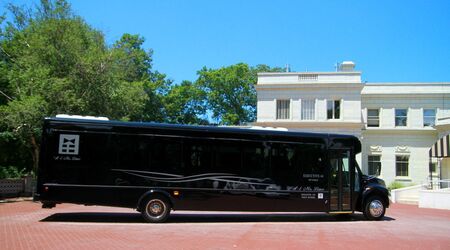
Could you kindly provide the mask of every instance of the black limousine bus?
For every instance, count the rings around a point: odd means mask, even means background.
[[[362,149],[359,140],[353,136],[221,127],[174,125],[150,123],[110,121],[54,117],[45,119],[44,123],[36,194],[34,199],[41,201],[44,208],[50,208],[59,203],[68,203],[127,207],[138,209],[147,222],[164,222],[172,210],[249,211],[304,212],[350,213],[361,211],[369,221],[382,219],[389,204],[388,193],[383,180],[363,175],[355,160],[355,155]]]

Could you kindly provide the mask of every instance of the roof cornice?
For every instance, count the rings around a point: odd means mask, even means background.
[[[288,75],[286,76],[293,75],[316,75],[314,74],[321,75],[361,75],[361,72],[359,71],[345,71],[343,72],[341,71],[337,72],[260,72],[256,74],[259,76],[279,76]]]
[[[450,82],[365,82],[364,84],[368,86],[436,86],[449,85],[450,87]]]

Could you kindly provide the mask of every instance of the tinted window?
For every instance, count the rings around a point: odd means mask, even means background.
[[[191,139],[189,140],[185,140],[184,145],[184,158],[186,166],[185,167],[187,172],[191,174],[196,174],[203,173],[211,171],[212,167],[212,144],[205,140],[199,140]]]
[[[180,139],[163,138],[159,137],[154,137],[151,141],[149,147],[150,166],[150,170],[156,172],[168,173],[179,174],[184,174],[182,167],[182,144]]]
[[[326,188],[328,185],[327,172],[325,169],[325,160],[323,157],[324,153],[322,150],[320,145],[308,144],[303,145],[299,146],[299,153],[301,154],[300,161],[300,167],[302,175],[302,186],[306,187],[315,188]]]
[[[298,162],[299,158],[295,145],[291,144],[287,144],[273,143],[271,151],[271,165],[273,177],[275,183],[280,185],[285,188],[287,186],[299,185],[300,171]]]
[[[324,166],[324,159],[322,159],[322,152],[319,145],[303,144],[291,144],[273,143],[271,151],[271,166],[273,178],[277,184],[282,186],[283,188],[292,189],[305,189],[319,187],[324,187],[327,185]]]
[[[92,184],[103,184],[108,183],[111,172],[109,169],[114,167],[117,159],[114,154],[110,153],[115,151],[114,144],[115,141],[113,136],[96,133],[72,133],[79,135],[79,154],[75,155],[62,155],[58,153],[60,134],[50,134],[48,140],[50,140],[49,145],[53,145],[55,147],[49,148],[52,156],[51,163],[48,179],[49,182],[61,183]],[[65,159],[69,157],[71,160]]]
[[[269,157],[269,148],[262,143],[258,143],[244,143],[242,151],[243,155],[242,168],[243,176],[254,178],[259,178],[261,179],[266,178],[269,176],[267,160]]]
[[[117,160],[114,168],[121,169],[148,170],[149,164],[149,141],[148,143],[149,138],[140,136],[124,135],[117,135],[116,138],[115,149],[116,147],[116,152],[110,152],[109,158],[117,158]]]
[[[239,142],[229,141],[216,141],[215,152],[215,162],[214,171],[222,173],[230,173],[239,175],[242,174],[241,168],[242,160],[242,156],[240,147]]]

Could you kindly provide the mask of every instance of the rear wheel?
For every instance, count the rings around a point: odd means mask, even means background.
[[[147,222],[156,223],[160,223],[166,221],[169,216],[171,208],[171,206],[167,198],[160,196],[153,196],[149,198],[144,202],[143,201],[143,205],[140,210],[143,217]]]
[[[386,208],[386,207],[381,197],[377,196],[370,196],[366,201],[364,207],[364,216],[369,220],[381,220],[384,216]]]

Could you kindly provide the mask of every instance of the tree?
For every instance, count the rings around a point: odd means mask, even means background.
[[[255,81],[252,77],[250,67],[246,64],[241,63],[218,69],[209,69],[205,67],[196,73],[199,76],[195,84],[205,93],[208,107],[212,113],[212,118],[222,124],[231,125],[236,125],[251,121],[254,119],[254,103],[256,103],[256,98],[255,91],[253,86]]]
[[[188,81],[182,81],[181,84],[173,86],[163,100],[164,106],[165,121],[169,123],[190,124],[207,124],[208,122],[206,119],[206,108],[205,97],[204,92],[195,86],[192,82]]]
[[[258,65],[255,67],[250,67],[244,63],[237,64],[217,69],[209,69],[205,67],[198,72],[198,77],[196,84],[205,94],[208,108],[212,113],[212,118],[221,124],[230,125],[238,125],[254,121],[256,117],[256,92],[255,87],[257,80],[257,72],[278,72],[283,70],[280,68],[271,68],[266,65]]]
[[[25,96],[20,99],[14,100],[8,103],[8,105],[0,107],[0,115],[3,119],[4,123],[9,130],[16,134],[23,145],[28,148],[33,161],[33,169],[36,170],[39,158],[39,148],[38,139],[41,133],[40,128],[42,124],[42,117],[44,116],[46,109],[46,103],[40,96]],[[4,133],[2,136],[6,136]]]
[[[171,80],[167,79],[166,75],[156,71],[152,71],[152,60],[153,50],[145,51],[142,47],[145,40],[137,35],[124,34],[121,39],[114,44],[112,50],[112,56],[116,73],[121,80],[135,85],[139,85],[144,89],[146,96],[139,95],[135,96],[132,89],[120,96],[124,97],[128,95],[131,99],[127,102],[135,102],[141,104],[139,111],[128,117],[131,120],[145,121],[170,122],[165,116],[165,99],[172,87],[173,83]],[[132,98],[141,97],[140,100]]]
[[[57,54],[51,52],[56,50],[49,43],[53,45],[57,44],[62,45],[56,37],[56,31],[51,30],[61,28],[41,13],[53,15],[56,10],[47,8],[49,1],[43,1],[41,7],[33,18],[28,10],[22,9],[10,4],[8,8],[14,18],[14,22],[8,22],[0,31],[0,45],[1,49],[0,58],[0,69],[3,73],[1,80],[3,104],[0,108],[0,114],[3,118],[0,122],[2,145],[7,147],[10,142],[20,149],[26,149],[31,154],[21,154],[31,156],[34,169],[37,165],[39,154],[38,143],[42,119],[48,112],[49,105],[46,99],[52,96],[51,85],[58,86],[67,81],[51,75],[57,75],[58,58],[54,57],[64,55],[59,50]],[[67,19],[71,17],[67,9],[60,9],[58,6],[61,18]],[[40,34],[47,31],[48,35],[44,39]],[[61,65],[65,65],[68,61],[62,60]],[[16,145],[19,141],[20,146]]]
[[[151,70],[152,56],[152,50],[146,51],[142,48],[144,39],[138,35],[124,34],[113,46],[110,53],[110,56],[114,81],[120,83],[113,95],[113,101],[111,106],[114,111],[112,118],[127,120],[144,120],[144,112],[146,108],[146,103],[151,101],[150,99],[154,97],[151,87],[150,75],[152,74]],[[123,103],[129,104],[124,107]]]
[[[4,118],[0,120],[0,165],[11,165],[11,159],[20,164],[32,163],[34,169],[38,165],[39,143],[43,117],[62,113],[111,117],[111,119],[196,124],[204,124],[208,122],[207,115],[211,111],[213,119],[222,124],[235,125],[253,121],[255,117],[256,96],[254,87],[257,77],[256,72],[275,70],[265,65],[258,65],[254,68],[242,63],[218,69],[204,68],[198,72],[199,78],[193,83],[185,81],[177,85],[164,74],[152,69],[152,59],[153,51],[143,49],[144,38],[137,35],[125,34],[111,46],[106,45],[103,34],[89,25],[80,17],[74,14],[66,0],[41,0],[41,4],[34,9],[26,9],[9,4],[8,11],[13,17],[13,21],[7,23],[4,16],[0,16],[0,115]],[[10,157],[4,152],[10,152],[9,147],[14,147],[24,158]]]
[[[134,35],[126,33],[116,42],[114,44],[111,51],[116,74],[118,74],[122,80],[130,82],[148,80],[151,73],[152,61],[153,50],[145,51],[142,47],[145,40],[138,35]]]
[[[142,49],[143,39],[137,35],[126,34],[111,47],[107,47],[102,33],[88,25],[79,17],[73,14],[68,3],[62,0],[43,0],[36,10],[28,10],[11,5],[7,9],[14,17],[14,22],[0,23],[0,92],[0,113],[5,119],[0,120],[0,140],[4,139],[0,144],[4,147],[7,138],[9,142],[22,142],[24,148],[29,150],[35,168],[38,163],[39,138],[43,117],[53,116],[59,113],[100,116],[123,120],[150,120],[163,119],[161,93],[166,93],[170,83],[164,74],[151,71],[152,51]],[[153,114],[145,114],[151,107]],[[0,158],[0,165],[5,164]]]

